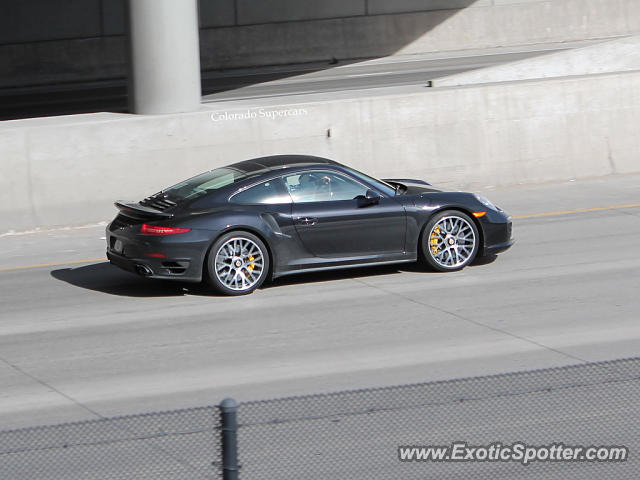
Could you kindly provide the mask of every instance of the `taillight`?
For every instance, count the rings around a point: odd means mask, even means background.
[[[188,228],[168,227],[143,224],[141,228],[141,234],[150,235],[168,235],[181,234],[186,233],[192,230]]]
[[[145,258],[146,257],[153,258],[166,258],[166,255],[159,253],[144,253]]]

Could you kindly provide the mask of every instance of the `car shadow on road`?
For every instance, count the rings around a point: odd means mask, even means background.
[[[107,262],[103,262],[79,267],[58,269],[51,272],[51,276],[57,280],[82,288],[112,295],[134,297],[165,297],[190,295],[207,296],[221,296],[203,284],[149,279],[123,271]],[[261,288],[265,290],[292,285],[333,281],[398,274],[405,272],[420,272],[426,275],[436,273],[417,263],[360,267],[299,274],[281,277],[265,283]],[[494,255],[477,259],[469,267],[491,264],[498,256]]]
[[[263,289],[293,285],[311,283],[317,283],[331,281],[398,274],[406,272],[422,273],[426,275],[439,273],[428,268],[419,263],[404,263],[388,265],[360,267],[299,274],[281,277],[265,284]],[[492,255],[475,259],[467,268],[471,268],[489,264],[496,260],[497,255]]]
[[[487,265],[492,263],[495,262],[499,255],[495,254],[490,254],[492,255],[488,255],[474,259],[474,261],[469,265],[470,267]]]
[[[113,295],[135,297],[167,297],[200,294],[200,286],[187,283],[147,279],[121,270],[107,262],[103,262],[74,268],[65,268],[52,271],[51,276],[58,280],[66,282],[74,286]]]
[[[338,270],[332,270],[317,272],[303,273],[276,278],[275,280],[266,283],[262,288],[267,289],[301,284],[314,283],[352,279],[357,279],[363,277],[379,276],[397,274],[412,270],[413,264],[397,264],[391,265],[350,268]]]
[[[176,281],[167,281],[147,278],[126,272],[112,265],[108,261],[79,267],[58,269],[51,272],[51,277],[77,287],[113,295],[135,297],[165,297],[191,295],[208,296],[222,296],[203,284],[198,284]],[[308,283],[315,283],[353,278],[394,274],[420,267],[408,264],[373,267],[364,267],[331,271],[310,273],[281,277],[273,281],[266,282],[261,288],[267,290],[274,287]]]

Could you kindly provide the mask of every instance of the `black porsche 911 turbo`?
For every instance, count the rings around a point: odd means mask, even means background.
[[[267,279],[295,273],[377,264],[421,261],[439,272],[461,270],[478,256],[494,255],[507,249],[513,244],[511,218],[482,196],[470,193],[439,191],[425,181],[400,179],[378,180],[331,160],[305,155],[280,155],[258,158],[215,169],[184,181],[136,203],[115,202],[120,214],[107,226],[107,256],[112,264],[147,277],[198,282],[206,280],[221,293],[235,295],[251,293]]]

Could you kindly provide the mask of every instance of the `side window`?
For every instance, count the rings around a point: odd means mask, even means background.
[[[274,179],[260,184],[238,193],[230,198],[230,202],[242,204],[268,204],[291,203],[291,198],[282,187],[279,179]]]
[[[350,200],[360,195],[366,195],[367,187],[345,176],[333,172],[321,171],[311,171],[284,177],[285,184],[295,204],[296,203]]]

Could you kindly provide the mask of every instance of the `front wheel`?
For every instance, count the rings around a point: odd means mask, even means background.
[[[474,221],[467,215],[458,211],[444,211],[435,215],[426,225],[421,235],[420,242],[422,255],[427,264],[435,270],[443,272],[460,270],[473,261],[478,251],[479,243],[479,233]]]
[[[242,295],[250,293],[262,285],[265,280],[269,270],[269,255],[263,242],[253,234],[246,232],[230,232],[220,237],[212,246],[207,259],[207,266],[209,281],[216,290],[227,295]]]

